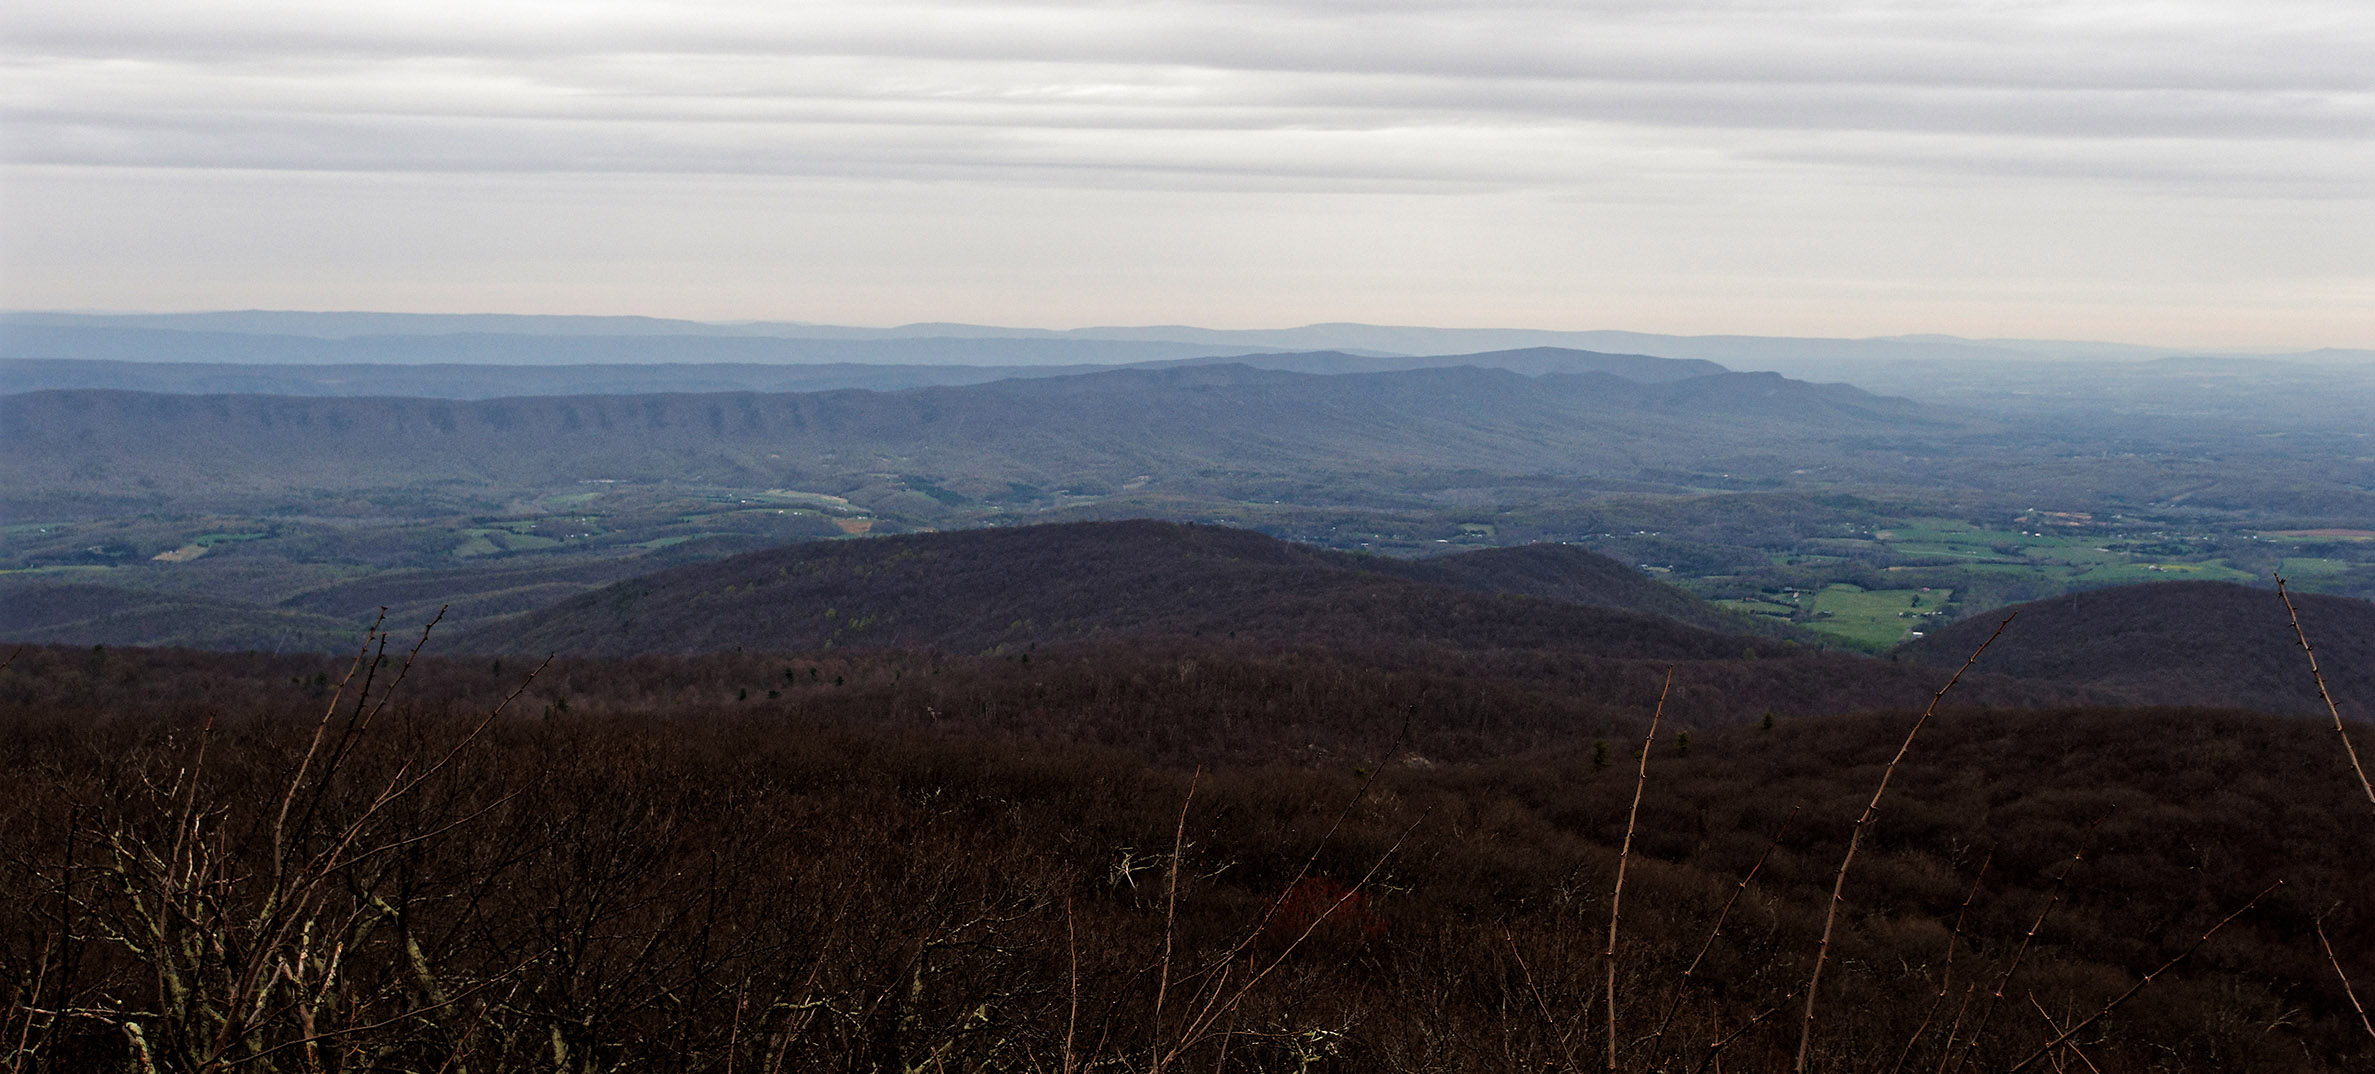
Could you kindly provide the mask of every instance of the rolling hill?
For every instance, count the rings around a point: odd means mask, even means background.
[[[1340,557],[1359,569],[1394,575],[1421,583],[1651,614],[1719,632],[1738,633],[1765,626],[1723,611],[1681,589],[1651,580],[1618,560],[1572,545],[1544,543],[1482,550],[1416,560],[1375,557]]]
[[[0,578],[0,638],[12,643],[205,648],[270,652],[325,652],[352,646],[369,619],[357,621],[299,609],[277,608],[207,594],[163,593],[102,584],[36,576]]]
[[[1199,358],[1148,364],[1155,365],[1206,365],[1232,363],[1279,371],[1324,374],[1374,373],[1463,366],[1507,370],[1527,375],[1604,373],[1644,384],[1662,384],[1731,372],[1723,366],[1704,360],[1667,358],[1635,354],[1614,354],[1560,347],[1535,347],[1518,349],[1436,356],[1375,356],[1334,350]]]
[[[1017,527],[793,545],[638,577],[470,633],[459,644],[477,650],[605,655],[843,648],[927,647],[962,653],[1128,635],[1152,635],[1274,641],[1350,649],[1418,643],[1490,648],[1565,648],[1611,656],[1712,660],[1739,655],[1743,638],[1673,621],[1653,612],[1516,595],[1511,590],[1553,591],[1557,562],[1581,563],[1587,552],[1456,564],[1373,561],[1291,544],[1248,531],[1147,521]],[[1691,598],[1637,577],[1629,584],[1615,580],[1621,564],[1590,564],[1569,592],[1668,609]]]
[[[2171,582],[2125,586],[2070,594],[1968,617],[1901,648],[1906,656],[1937,666],[1957,665],[2011,611],[2019,616],[1985,655],[1985,666],[1995,673],[2108,688],[2138,703],[2220,705],[2320,714],[2325,712],[2283,605],[2274,591],[2226,582]],[[2335,700],[2346,715],[2375,718],[2375,603],[2310,594],[2293,595]]]

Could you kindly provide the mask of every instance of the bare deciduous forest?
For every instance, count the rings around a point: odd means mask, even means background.
[[[928,652],[639,658],[575,667],[410,656],[384,636],[360,659],[53,648],[24,650],[0,675],[8,774],[0,951],[11,1070],[1759,1070],[2353,1070],[2375,1059],[2375,1038],[2346,982],[2375,981],[2375,895],[2366,882],[2375,815],[2331,725],[2213,710],[1969,707],[1701,726],[1665,713],[1654,678],[1555,736],[1517,719],[1458,727],[1464,717],[1524,707],[1399,697],[1393,675],[1356,676],[1371,692],[1329,687],[1324,659],[1255,661],[1154,642],[1097,666],[1106,689],[1016,691],[1015,677],[1059,671],[1059,652],[956,658]],[[1293,698],[1301,715],[1210,749],[1213,726],[1115,727],[1114,689],[1147,698],[1232,676],[1245,696]]]

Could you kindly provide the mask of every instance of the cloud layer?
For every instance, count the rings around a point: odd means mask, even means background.
[[[1207,176],[1490,184],[1587,184],[1610,165],[1744,167],[1775,160],[1870,168],[2171,182],[2216,194],[2350,192],[2375,172],[2375,24],[2353,3],[1494,4],[938,3],[882,0],[861,4],[132,4],[50,5],[12,18],[7,123],[16,161],[106,165],[438,171],[631,171],[1046,179],[1051,171],[1207,183]]]
[[[354,176],[621,177],[836,183],[915,183],[1136,192],[1150,212],[1176,199],[1229,193],[1313,198],[1537,196],[1564,202],[1731,207],[1861,186],[1928,192],[1950,218],[1979,198],[2004,211],[2035,198],[2067,210],[2109,196],[2174,199],[2214,217],[2241,203],[2326,204],[2308,212],[2364,218],[2375,199],[2375,18],[2359,0],[1988,0],[1877,2],[1204,2],[412,3],[223,3],[18,4],[6,17],[0,120],[14,190],[40,199],[61,176],[108,171],[349,174]],[[9,222],[17,236],[45,241],[50,229]],[[2360,283],[2373,271],[2362,257],[2346,269]]]

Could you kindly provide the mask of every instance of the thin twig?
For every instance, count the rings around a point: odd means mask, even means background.
[[[385,620],[387,610],[383,607],[368,630],[366,636],[353,661],[326,705],[307,750],[290,779],[288,788],[283,795],[273,827],[273,875],[277,879],[287,866],[286,842],[284,834],[289,811],[303,788],[308,773],[325,740],[328,726],[341,706],[346,693],[358,673],[363,675],[361,691],[356,700],[355,714],[359,715],[386,649],[387,636],[379,629]],[[300,820],[299,829],[305,828],[305,820]],[[350,728],[355,716],[349,715]],[[309,804],[307,814],[314,808]]]
[[[1077,1067],[1075,1048],[1076,1033],[1079,1010],[1079,978],[1078,955],[1073,900],[1068,893],[1064,898],[1064,904],[1069,965],[1069,984],[1068,991],[1069,1007],[1061,1060],[1061,1074],[1075,1074]]]
[[[1618,1034],[1616,1000],[1617,970],[1616,959],[1621,899],[1631,845],[1635,832],[1639,806],[1645,790],[1647,762],[1655,744],[1657,730],[1673,678],[1673,667],[1668,665],[1640,756],[1635,790],[1622,843],[1611,898],[1607,941],[1603,956],[1606,971],[1604,1000],[1607,1029],[1607,1071],[1611,1074],[1618,1072]]]
[[[1707,937],[1689,965],[1682,973],[1674,995],[1650,1042],[1649,1053],[1652,1064],[1660,1053],[1663,1038],[1682,1004],[1695,973],[1719,938],[1731,912],[1792,825],[1805,803],[1801,799],[1792,808],[1752,866],[1740,880],[1719,913]]]
[[[2321,698],[2328,708],[2336,731],[2341,740],[2353,770],[2371,807],[2375,807],[2375,783],[2371,783],[2320,670],[2313,648],[2303,629],[2297,611],[2281,574],[2275,576],[2279,594],[2286,606],[2298,643],[2307,657],[2310,670]]]
[[[2173,968],[2198,949],[2220,930],[2254,906],[2267,895],[2284,885],[2280,880],[2263,889],[2240,907],[2213,925],[2184,950],[2098,1010],[2060,1033],[2026,1058],[2008,1069],[2004,1074],[2017,1074],[2099,1020],[2108,1015],[2154,981],[2157,977]]]
[[[1186,1024],[1194,1032],[1183,1032],[1181,1045],[1173,1051],[1175,1055],[1185,1051],[1198,1035],[1209,1029],[1225,996],[1229,996],[1228,982],[1240,958],[1266,934],[1291,895],[1312,871],[1340,828],[1364,799],[1411,731],[1407,719],[1377,763],[1371,766],[1352,795],[1312,847],[1311,852],[1288,881],[1266,901],[1263,912],[1254,925],[1238,941],[1198,974],[1209,978],[1190,999],[1191,1006],[1200,997],[1205,1003],[1188,1016]],[[1274,961],[1259,974],[1265,975],[1278,964]]]
[[[1898,751],[1886,766],[1873,795],[1853,828],[1848,846],[1835,876],[1832,896],[1827,909],[1817,957],[1805,991],[1805,1004],[1794,1070],[1799,1074],[1806,1072],[1812,1034],[1815,1022],[1819,983],[1832,942],[1837,912],[1843,900],[1843,889],[1850,867],[1865,834],[1878,816],[1878,808],[1897,766],[1908,753],[1916,735],[1932,716],[1943,699],[2016,617],[2015,613],[2007,616],[1933,697],[1921,715],[1909,730]]]
[[[2027,997],[2050,1029],[2057,1033],[2061,1032],[2062,1028],[2036,998],[2033,993]],[[2091,1071],[2101,1074],[2099,1070],[2074,1042],[2064,1046],[2074,1055]]]
[[[1782,1010],[1794,998],[1794,994],[1783,996],[1775,1006],[1753,1016],[1745,1023],[1716,1041],[1693,1074],[1703,1074],[1733,1041],[1768,1018]]]
[[[2375,1037],[2375,1021],[2370,1021],[2369,1014],[2357,996],[2350,980],[2334,951],[2322,927],[2322,917],[2314,922],[2315,930],[2324,951],[2342,984],[2346,995],[2370,1037]]]
[[[1966,985],[1965,994],[1958,1006],[1954,1020],[1950,1023],[1949,1030],[1942,1047],[1937,1074],[1947,1074],[1949,1064],[1961,1057],[1955,1050],[1964,1018],[1967,1014],[1978,986],[1975,982]]]
[[[1560,1071],[1572,1071],[1576,1069],[1575,1059],[1568,1035],[1562,1032],[1550,1011],[1546,998],[1539,987],[1520,951],[1512,932],[1504,928],[1505,940],[1519,968],[1552,1043],[1559,1049],[1561,1060]]]
[[[2081,837],[2079,847],[2073,854],[2069,864],[2055,878],[2049,889],[2048,898],[2017,947],[1993,991],[1982,1006],[1979,1017],[1966,1040],[1965,1050],[1955,1062],[1954,1069],[1960,1071],[1968,1064],[1981,1042],[1980,1038],[1992,1016],[1995,1005],[2003,1000],[2010,983],[2041,930],[2051,911],[2062,899],[2068,881],[2084,861],[2084,855],[2094,832],[2109,815],[2108,811],[2091,823]]]
[[[1272,973],[1288,962],[1294,952],[1339,910],[1363,895],[1370,883],[1408,838],[1427,818],[1423,815],[1400,833],[1357,882],[1344,890],[1335,901],[1317,915],[1269,961],[1249,976],[1223,999],[1225,978],[1216,984],[1208,1002],[1189,1019],[1170,1054],[1170,1058],[1179,1058],[1211,1032],[1213,1026],[1223,1015],[1233,1019],[1244,999]]]
[[[1223,956],[1220,962],[1229,964],[1264,934],[1298,884],[1316,868],[1320,858],[1343,824],[1366,797],[1369,789],[1383,773],[1411,733],[1407,718],[1386,750],[1364,775],[1361,783],[1314,845],[1311,852],[1289,881],[1270,898],[1257,925]]]
[[[291,1040],[240,1056],[218,1059],[215,1066],[229,1067],[265,1058],[291,1048],[307,1047],[322,1041],[373,1031],[410,1020],[422,1018],[496,985],[522,970],[542,956],[538,954],[532,954],[508,969],[475,984],[444,1000],[426,1005],[371,1023],[352,1025]]]
[[[1152,1074],[1161,1074],[1165,1059],[1162,1044],[1162,1014],[1170,981],[1175,929],[1176,894],[1184,843],[1185,824],[1201,773],[1200,767],[1192,774],[1179,816],[1167,884],[1163,946],[1159,969],[1158,985],[1150,1028],[1152,1037],[1151,1064]]]
[[[1959,911],[1949,937],[1943,965],[1939,993],[1908,1040],[1890,1074],[1902,1070],[1951,991],[1952,969],[1957,945],[1971,906],[1992,861],[1993,849],[1992,845],[1979,867]],[[1951,1034],[1948,1046],[1951,1050]]]

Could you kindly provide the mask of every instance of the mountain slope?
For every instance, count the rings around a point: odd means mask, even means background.
[[[1345,556],[1361,568],[1433,585],[1645,613],[1728,634],[1746,632],[1754,626],[1674,586],[1657,582],[1621,562],[1573,545],[1543,543],[1481,550],[1419,560]]]
[[[1253,348],[1225,344],[1024,338],[806,338],[713,334],[584,335],[486,333],[356,335],[344,338],[122,327],[61,327],[0,321],[0,357],[183,362],[342,364],[486,363],[523,365],[642,363],[805,363],[1118,364],[1236,353]]]
[[[623,363],[544,365],[468,363],[398,364],[383,363],[307,364],[0,358],[0,394],[88,388],[196,395],[228,394],[352,397],[401,397],[480,400],[524,396],[754,392],[807,392],[858,389],[892,391],[925,386],[974,384],[1013,377],[1073,375],[1109,367],[1069,365],[908,365],[859,362],[771,363]]]
[[[539,397],[479,401],[161,395],[102,391],[39,392],[0,398],[0,474],[13,489],[161,498],[277,491],[293,485],[332,489],[603,480],[731,481],[748,487],[853,488],[873,473],[923,474],[970,496],[1025,485],[1120,484],[1142,474],[1244,497],[1290,484],[1394,484],[1411,475],[1473,472],[1631,477],[1650,468],[1788,474],[1793,448],[1863,438],[1877,442],[1939,427],[1918,408],[1839,385],[1811,385],[1768,374],[1720,374],[1649,386],[1604,373],[1541,376],[1467,367],[1323,376],[1218,365],[1118,371],[894,392]]]
[[[1429,584],[1247,531],[1146,521],[1005,528],[789,546],[632,579],[473,634],[460,643],[472,649],[604,655],[749,649],[803,650],[831,647],[933,647],[959,652],[1132,634],[1257,639],[1345,648],[1420,643],[1473,647],[1570,648],[1606,655],[1688,659],[1738,656],[1744,639],[1642,614]]]
[[[914,341],[948,346],[904,355],[884,341],[801,341],[703,339],[677,347],[666,337],[390,337],[356,340],[322,340],[299,337],[218,337],[186,332],[138,332],[125,339],[0,323],[0,393],[91,388],[200,394],[487,399],[515,396],[708,392],[804,392],[859,388],[878,391],[1099,372],[1131,365],[1151,368],[1232,363],[1281,372],[1351,374],[1472,366],[1527,374],[1605,373],[1643,384],[1666,383],[1729,372],[1717,363],[1550,348],[1442,356],[1375,356],[1333,351],[1251,354],[1148,361],[1143,353],[1079,351],[1058,340],[1036,352],[1014,341]]]
[[[54,578],[18,576],[0,580],[0,638],[12,643],[206,648],[279,652],[335,651],[354,645],[368,621],[340,618],[297,609],[267,607],[219,597],[180,593],[165,593]]]
[[[1435,356],[1370,356],[1334,350],[1210,357],[1155,364],[1200,365],[1235,363],[1257,368],[1291,372],[1326,374],[1372,373],[1465,366],[1506,370],[1527,375],[1602,373],[1645,384],[1667,383],[1730,372],[1716,363],[1693,359],[1674,359],[1635,354],[1613,354],[1559,347],[1530,348]]]
[[[1901,653],[1936,666],[1958,664],[2011,612],[2019,615],[1982,657],[1981,668],[1994,673],[2104,687],[2139,703],[2234,705],[2276,711],[2325,713],[2284,606],[2275,592],[2226,582],[2166,582],[2089,591],[2019,605],[1960,620],[1900,649]],[[2344,714],[2375,718],[2375,603],[2305,593],[2293,597],[2333,695]]]

